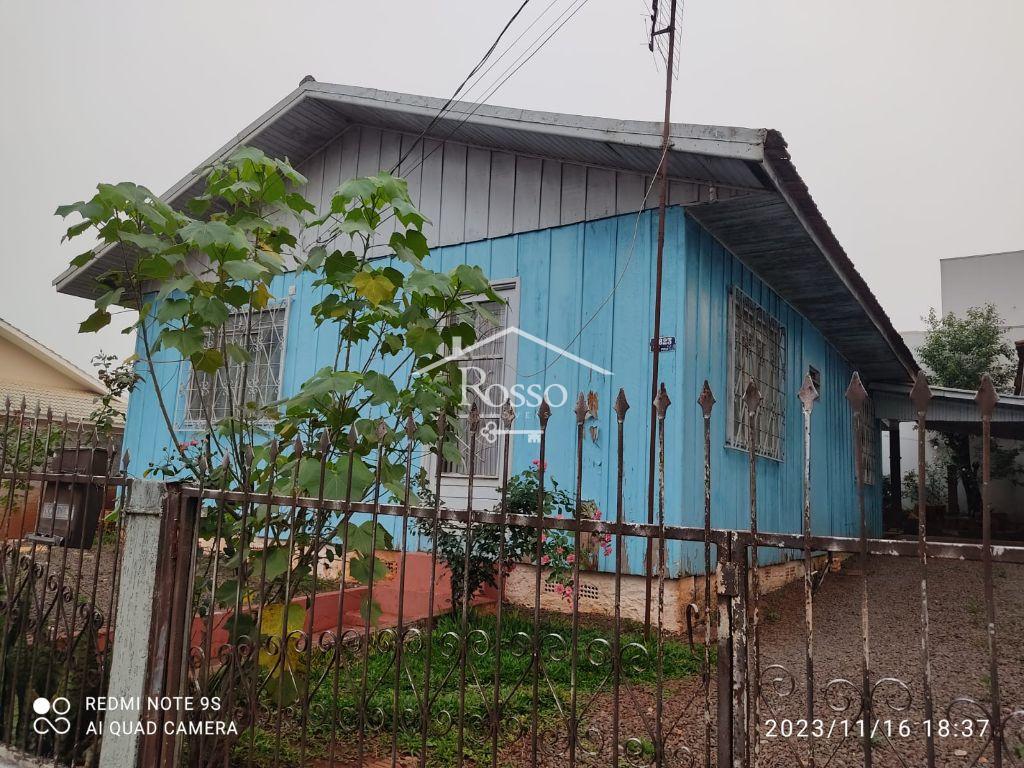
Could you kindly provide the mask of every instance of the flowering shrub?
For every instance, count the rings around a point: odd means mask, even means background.
[[[575,566],[575,534],[569,530],[546,529],[541,533],[542,539],[540,566],[550,569],[546,581],[554,584],[557,593],[568,601],[572,600],[575,587],[573,575]],[[539,486],[540,461],[536,459],[531,462],[531,468],[510,479],[508,493],[509,513],[537,515],[537,502]],[[576,510],[575,499],[561,487],[553,477],[545,476],[544,515],[558,520],[575,518]],[[583,534],[584,539],[581,543],[580,552],[584,560],[579,564],[581,569],[596,567],[596,551],[599,546],[606,556],[611,553],[611,534]],[[581,519],[600,520],[602,513],[593,501],[583,500],[580,506]]]
[[[499,567],[505,576],[513,569],[515,561],[536,561],[536,528],[521,526],[508,526],[503,530],[501,526],[490,524],[474,524],[469,557],[468,577],[465,571],[466,554],[465,524],[452,522],[439,522],[433,544],[440,559],[450,568],[453,602],[460,600],[464,583],[468,582],[469,594],[473,594],[485,584],[495,586]],[[542,533],[540,566],[550,569],[546,580],[556,585],[556,592],[568,601],[572,600],[574,592],[575,541],[573,532],[546,528]],[[536,516],[538,512],[540,461],[534,459],[530,468],[510,478],[507,485],[506,510],[508,514]],[[567,492],[549,475],[545,475],[543,515],[558,520],[575,518],[575,498]],[[581,569],[596,566],[596,555],[599,548],[608,556],[611,552],[611,534],[583,534]],[[594,502],[587,500],[580,505],[583,519],[600,520],[602,514]],[[425,475],[421,474],[419,481],[419,493],[422,502],[432,507],[434,499]],[[415,531],[430,538],[434,531],[430,521],[422,519],[413,523]],[[498,563],[499,543],[504,538],[504,562]]]

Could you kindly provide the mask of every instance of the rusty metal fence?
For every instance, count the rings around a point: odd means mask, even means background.
[[[623,459],[629,407],[624,392],[616,400],[615,506],[603,517],[588,513],[584,492],[584,398],[577,405],[575,471],[565,515],[551,514],[547,465],[549,408],[540,407],[533,505],[513,506],[510,493],[511,440],[503,434],[499,502],[478,502],[475,450],[481,420],[475,411],[468,417],[466,503],[448,507],[442,498],[442,463],[420,457],[416,424],[378,422],[369,432],[323,433],[243,457],[236,474],[247,478],[255,461],[285,467],[258,486],[171,486],[166,503],[175,533],[156,613],[164,624],[152,651],[162,694],[189,696],[190,705],[143,714],[174,727],[156,729],[142,746],[143,765],[334,766],[829,766],[1014,765],[1024,756],[1024,713],[1000,687],[1000,672],[1019,661],[1019,642],[1000,666],[997,613],[1004,609],[995,569],[1024,565],[1024,548],[993,542],[989,493],[991,416],[997,397],[987,379],[978,395],[985,500],[981,541],[942,541],[928,536],[925,492],[928,386],[922,375],[911,393],[918,417],[919,519],[917,538],[880,539],[869,530],[860,441],[854,441],[861,532],[855,537],[820,536],[812,530],[811,428],[817,394],[809,378],[802,386],[804,504],[799,532],[764,531],[759,524],[757,454],[749,454],[749,528],[734,530],[715,525],[712,413],[716,399],[706,383],[695,404],[703,415],[704,524],[682,527],[666,523],[666,425],[676,409],[663,386],[657,396],[654,523],[630,522],[623,499],[630,474]],[[28,726],[33,694],[82,696],[68,681],[103,692],[117,588],[117,525],[98,532],[93,550],[69,547],[51,523],[49,535],[31,531],[7,537],[4,582],[3,741],[68,764],[87,763],[96,739],[83,734],[78,716],[71,737],[40,739]],[[937,562],[961,571],[980,567],[978,610],[984,616],[983,695],[936,693],[932,662],[941,651],[930,625],[929,574]],[[872,623],[878,582],[894,561],[913,568],[919,590],[914,631],[904,642],[917,653],[912,674],[897,675],[878,649],[891,628]],[[369,443],[401,446],[404,476],[396,483],[377,474],[358,498],[351,479],[331,488],[326,459],[366,453]],[[849,632],[839,640],[857,661],[839,666],[817,612],[832,564],[841,562],[856,592]],[[5,462],[8,502],[31,480],[44,483],[38,509],[56,510],[62,483],[102,489],[127,485],[119,475],[52,471]],[[607,614],[585,613],[580,602],[594,540],[609,548],[613,597]],[[796,551],[803,581],[785,599],[801,602],[800,620],[780,627],[768,587],[775,569]],[[705,565],[684,605],[667,570],[667,542],[696,542]],[[511,551],[533,582],[529,599],[515,603],[505,599]],[[497,564],[493,589],[472,590],[472,564],[485,549]],[[554,586],[543,566],[552,539],[565,542],[567,570]],[[630,576],[624,556],[632,538],[652,553],[643,577]],[[847,394],[854,422],[864,418],[867,393],[855,375]],[[652,595],[648,624],[628,619],[627,602],[643,592]],[[755,434],[761,396],[752,385],[743,400],[750,430]],[[305,460],[320,471],[315,496],[299,490]],[[549,611],[546,598],[552,587],[567,599],[562,612]],[[103,580],[103,546],[114,553],[109,584]],[[799,661],[777,647],[780,634],[799,649]],[[517,414],[505,408],[501,425],[510,433]],[[442,415],[433,426],[442,437],[450,426]],[[53,423],[45,418],[30,427],[40,433]],[[435,546],[445,532],[456,548]],[[74,434],[51,439],[78,444]]]
[[[23,752],[52,760],[54,764],[92,764],[97,759],[103,714],[86,702],[105,691],[109,678],[112,633],[116,618],[122,532],[119,523],[110,517],[127,492],[127,482],[118,465],[114,439],[97,433],[92,426],[55,418],[51,412],[29,411],[23,402],[15,409],[9,400],[4,405],[0,451],[0,533],[0,687],[0,741]]]

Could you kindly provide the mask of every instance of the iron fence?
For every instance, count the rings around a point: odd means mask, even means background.
[[[764,459],[749,450],[749,526],[741,531],[715,525],[713,425],[714,394],[706,383],[696,403],[703,417],[703,520],[694,527],[667,523],[666,427],[676,409],[663,386],[655,400],[654,522],[628,520],[623,491],[631,476],[623,452],[631,422],[624,392],[615,400],[614,510],[595,517],[582,493],[588,467],[582,458],[588,403],[581,396],[575,412],[575,474],[560,516],[552,514],[547,466],[549,407],[541,406],[532,502],[524,505],[510,474],[514,410],[502,411],[500,499],[479,502],[475,459],[481,419],[474,409],[467,419],[468,460],[465,503],[449,507],[442,497],[443,461],[421,461],[417,423],[375,423],[370,431],[314,434],[310,440],[243,454],[228,476],[253,477],[259,461],[268,468],[259,483],[173,486],[167,498],[174,554],[163,566],[157,615],[164,624],[150,662],[164,692],[188,694],[197,705],[142,715],[185,724],[144,742],[142,765],[301,765],[840,766],[1000,765],[1018,763],[1024,753],[1019,689],[999,686],[1008,666],[1019,663],[1019,644],[1000,662],[997,613],[1010,607],[998,579],[1024,563],[1024,547],[993,541],[989,495],[991,415],[997,398],[987,379],[978,395],[985,505],[981,541],[935,540],[927,530],[926,493],[920,492],[917,538],[880,539],[869,530],[861,441],[854,441],[860,530],[857,536],[822,536],[812,526],[811,428],[817,394],[809,378],[798,393],[803,421],[803,505],[800,531],[767,531],[761,526],[757,466]],[[74,526],[56,529],[58,503],[69,487],[84,489],[68,505],[68,517],[98,489],[129,487],[120,474],[69,471],[55,458],[48,465],[5,460],[6,521],[13,519],[10,499],[41,482],[37,508],[52,513],[48,534],[27,529],[5,537],[3,710],[4,741],[66,763],[87,763],[97,741],[80,727],[101,717],[77,706],[72,737],[41,737],[29,728],[33,695],[63,695],[75,705],[88,691],[105,692],[118,579],[119,524],[109,524],[88,548],[74,548]],[[977,610],[984,631],[983,670],[970,686],[969,659],[961,661],[952,684],[936,685],[934,660],[949,664],[951,637],[933,635],[935,572],[979,589]],[[916,591],[915,627],[902,641],[917,654],[908,668],[889,657],[892,627],[872,619],[892,596],[881,588],[896,564],[908,570]],[[603,614],[581,606],[594,540],[610,547],[611,602]],[[401,448],[401,479],[386,480],[379,463],[365,491],[354,491],[353,460],[386,444]],[[690,597],[682,597],[667,564],[667,543],[696,542],[704,558]],[[919,488],[926,482],[927,381],[921,376],[911,394],[918,418]],[[557,589],[566,599],[563,612],[549,611],[546,560],[555,541],[565,548]],[[514,559],[532,583],[526,602],[505,601]],[[848,392],[852,420],[865,419],[867,393],[855,375]],[[795,554],[801,581],[777,593],[779,564]],[[496,563],[492,589],[476,587],[474,562],[484,554]],[[826,601],[831,565],[844,569],[841,611]],[[652,553],[637,578],[624,558],[632,538]],[[751,385],[742,400],[749,428],[756,435],[761,394]],[[650,593],[649,622],[632,621],[631,601]],[[329,477],[327,460],[347,457],[348,477]],[[783,622],[772,614],[799,601],[798,616]],[[52,417],[24,423],[37,435],[53,426]],[[76,435],[61,434],[52,445],[82,444]],[[432,426],[442,437],[451,426],[442,414]]]
[[[107,689],[120,571],[121,530],[118,522],[108,519],[126,491],[127,483],[118,466],[113,437],[102,436],[91,426],[54,418],[52,412],[28,411],[24,403],[15,411],[8,399],[3,412],[3,440],[0,446],[0,529],[3,533],[0,563],[0,741],[24,751],[65,765],[96,761],[102,726],[102,711],[86,704]]]

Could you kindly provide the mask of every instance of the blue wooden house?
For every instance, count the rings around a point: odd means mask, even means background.
[[[585,495],[607,511],[615,507],[615,393],[623,387],[636,407],[627,429],[625,506],[630,520],[646,520],[648,431],[646,409],[650,385],[658,190],[651,178],[659,165],[661,124],[461,104],[435,120],[443,100],[307,80],[210,158],[222,157],[243,143],[291,160],[308,179],[307,198],[325,201],[343,179],[390,170],[399,159],[414,200],[431,221],[428,231],[434,269],[465,263],[480,265],[507,303],[497,314],[503,329],[516,328],[473,358],[508,384],[562,385],[571,401],[555,409],[550,423],[549,471],[565,485],[573,484],[575,440],[573,401],[577,392],[589,393],[597,405],[584,442]],[[674,124],[666,163],[670,184],[664,268],[661,375],[673,400],[667,426],[667,514],[670,525],[703,524],[702,417],[695,400],[706,378],[720,401],[713,414],[714,526],[746,528],[748,514],[746,437],[738,404],[747,380],[756,378],[765,397],[757,442],[760,526],[765,531],[799,531],[802,508],[802,422],[797,391],[808,372],[819,384],[812,443],[813,530],[818,534],[855,535],[859,525],[853,455],[854,439],[863,441],[867,504],[874,528],[881,526],[880,433],[875,419],[857,436],[844,392],[854,370],[868,383],[905,383],[918,366],[818,211],[776,131]],[[334,342],[313,328],[307,308],[318,299],[308,275],[291,273],[277,280],[277,303],[260,316],[262,378],[268,397],[291,394],[305,378],[332,361]],[[157,385],[174,405],[181,439],[189,439],[192,421],[189,366],[166,359],[158,383],[147,379],[131,396],[124,442],[136,474],[158,459],[168,440],[153,403]],[[102,255],[90,265],[63,273],[55,282],[60,292],[93,297],[96,277],[111,268]],[[671,574],[699,572],[703,561],[698,551],[673,541],[669,548]],[[514,442],[512,472],[528,467],[537,448],[524,433]],[[200,178],[191,172],[164,195],[171,204],[200,189]],[[453,465],[446,477],[445,494],[457,498],[466,478]],[[497,486],[499,456],[481,456],[482,472]],[[642,541],[627,557],[633,573],[642,568]]]

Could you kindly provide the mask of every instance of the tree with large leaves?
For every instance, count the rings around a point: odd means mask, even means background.
[[[328,210],[318,210],[301,192],[307,180],[287,162],[246,146],[203,170],[204,190],[174,208],[144,187],[132,183],[100,184],[93,198],[57,208],[58,215],[79,217],[66,231],[67,239],[94,232],[98,243],[71,263],[83,267],[103,248],[117,257],[118,267],[99,278],[100,289],[93,312],[81,323],[80,332],[91,332],[129,316],[124,332],[138,334],[137,375],[146,380],[167,433],[169,460],[156,469],[208,488],[278,493],[289,496],[357,501],[382,493],[401,501],[409,451],[459,458],[453,434],[442,440],[435,426],[441,413],[453,420],[460,404],[460,369],[450,361],[415,376],[412,371],[442,360],[458,337],[463,345],[474,342],[471,296],[500,301],[480,268],[462,265],[443,273],[430,268],[424,216],[412,204],[405,181],[385,174],[345,181],[331,194]],[[229,579],[199,569],[197,591],[213,596],[205,611],[232,610],[234,640],[261,641],[306,625],[294,598],[303,590],[315,591],[315,567],[322,558],[350,557],[348,576],[365,582],[385,569],[375,552],[392,545],[386,528],[348,520],[310,506],[223,504],[220,513],[202,516],[200,536],[221,547]],[[310,281],[319,299],[309,310],[321,340],[332,340],[331,361],[280,400],[264,403],[252,398],[253,350],[245,343],[258,312],[274,305],[290,271]],[[218,404],[200,402],[203,426],[196,440],[183,441],[158,373],[169,356],[192,369],[192,375],[222,382],[228,393]],[[302,665],[290,661],[275,664],[276,678],[301,675]],[[366,603],[362,614],[373,619],[376,607]],[[286,642],[280,653],[291,660]]]

